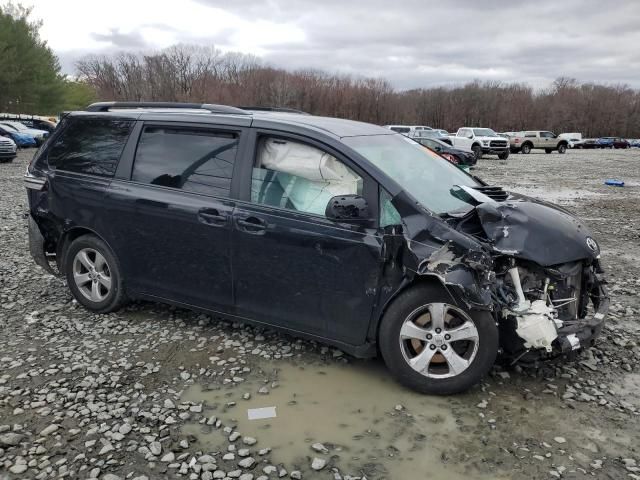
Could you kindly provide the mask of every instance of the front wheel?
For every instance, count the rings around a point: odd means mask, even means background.
[[[510,151],[505,151],[507,152],[500,153],[498,156],[499,159],[502,160],[507,160],[509,156]]]
[[[432,286],[417,286],[406,291],[395,300],[383,317],[379,333],[379,347],[387,367],[398,381],[408,387],[422,393],[444,395],[462,392],[477,384],[493,365],[498,351],[498,332],[492,315],[485,311],[468,311],[457,307],[443,290]]]
[[[562,144],[558,146],[558,153],[561,154],[565,154],[567,150],[567,146],[564,144]]]
[[[94,235],[84,235],[74,240],[70,245],[65,256],[65,272],[68,285],[75,299],[86,308],[97,313],[108,313],[118,309],[125,303],[125,296],[120,266],[115,256],[104,242]]]
[[[474,145],[473,147],[472,145],[472,150],[477,161],[481,159],[483,155],[482,148],[478,145]]]
[[[551,149],[547,148],[546,150],[545,148],[545,153],[547,154],[551,154],[553,151],[553,149]]]

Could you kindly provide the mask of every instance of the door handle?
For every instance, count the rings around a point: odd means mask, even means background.
[[[217,209],[209,209],[205,208],[198,211],[198,216],[199,220],[206,224],[222,226],[222,225],[226,225],[228,216],[220,213]]]
[[[236,220],[236,224],[238,225],[239,229],[247,233],[256,234],[260,235],[265,233],[266,231],[267,224],[264,220],[254,216],[250,216],[245,218],[240,218]]]

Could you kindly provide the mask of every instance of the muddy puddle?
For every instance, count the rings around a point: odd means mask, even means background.
[[[323,458],[346,474],[366,476],[371,479],[417,478],[415,472],[422,472],[418,478],[438,479],[499,478],[495,473],[485,476],[471,467],[464,448],[457,448],[464,443],[465,433],[474,430],[478,423],[478,416],[463,412],[460,401],[416,394],[395,384],[382,365],[376,362],[300,366],[284,362],[262,363],[264,381],[243,383],[238,386],[210,390],[198,384],[183,393],[182,400],[203,403],[208,416],[213,415],[222,420],[223,426],[235,426],[242,435],[255,437],[258,441],[253,449],[272,447],[271,462],[306,471],[313,457]],[[182,429],[183,433],[194,434],[206,449],[221,450],[225,444],[223,433],[206,425],[192,424]],[[248,409],[275,407],[276,417],[257,420],[248,420]],[[329,450],[327,454],[316,453],[310,446],[317,442],[324,444]],[[259,394],[258,389],[267,386],[269,394]],[[252,394],[249,400],[242,399],[245,393]]]

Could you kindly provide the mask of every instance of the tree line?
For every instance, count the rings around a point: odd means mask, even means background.
[[[462,126],[485,126],[500,131],[516,131],[526,129],[544,129],[558,132],[580,132],[587,136],[619,135],[626,137],[640,137],[640,91],[625,85],[606,85],[580,82],[570,78],[560,77],[547,88],[538,91],[526,84],[476,80],[460,86],[446,86],[398,91],[385,79],[356,77],[315,70],[287,70],[266,65],[256,57],[237,53],[224,53],[214,48],[184,45],[178,45],[156,53],[120,53],[109,56],[88,56],[77,63],[78,74],[82,80],[94,88],[99,98],[108,100],[187,101],[242,105],[288,107],[314,114],[340,117],[380,124],[405,124],[426,125],[453,131]]]
[[[31,9],[23,7],[18,4],[8,3],[0,6],[0,113],[56,114],[65,109],[81,108],[95,98],[95,92],[88,84],[71,80],[62,75],[58,59],[47,44],[39,36],[40,22],[30,20]]]

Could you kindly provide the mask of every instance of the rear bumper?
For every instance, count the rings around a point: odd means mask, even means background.
[[[45,248],[45,240],[40,231],[38,226],[32,216],[29,213],[28,220],[28,231],[29,247],[30,253],[36,264],[40,266],[48,272],[59,277],[60,273],[53,267],[51,260],[55,260],[55,255],[47,255]]]

